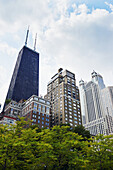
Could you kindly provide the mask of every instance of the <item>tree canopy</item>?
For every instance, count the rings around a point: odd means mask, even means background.
[[[55,126],[50,129],[40,129],[36,126],[27,128],[24,127],[30,123],[23,120],[17,121],[17,125],[13,125],[9,126],[0,125],[0,169],[7,170],[11,169],[12,170],[18,170],[22,169],[31,170],[58,170],[56,169],[63,170],[68,170],[93,169],[97,170],[102,169],[106,170],[113,169],[113,135],[107,136],[103,136],[101,135],[93,138],[87,138],[87,140],[81,140],[85,138],[77,133],[68,126]]]

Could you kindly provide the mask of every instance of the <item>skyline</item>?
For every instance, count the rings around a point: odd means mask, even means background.
[[[40,70],[39,74],[40,82],[39,94],[45,95],[47,91],[47,84],[50,80],[53,74],[55,74],[60,67],[61,67],[75,73],[75,77],[77,81],[77,86],[80,79],[82,78],[83,80],[88,82],[91,78],[91,72],[94,70],[102,75],[106,86],[113,85],[113,70],[112,66],[113,58],[113,52],[112,48],[113,44],[113,4],[110,3],[113,1],[102,1],[96,0],[95,2],[87,0],[54,0],[54,2],[51,0],[43,0],[43,3],[41,0],[32,2],[31,0],[22,2],[22,0],[17,0],[15,5],[14,0],[5,2],[2,0],[0,2],[0,27],[1,25],[0,34],[0,103],[2,103],[2,107],[6,96],[15,65],[19,50],[24,46],[27,28],[30,24],[30,29],[28,41],[28,47],[33,49],[33,45],[35,40],[35,35],[37,32],[37,46],[36,51],[40,53],[40,64],[39,66]]]

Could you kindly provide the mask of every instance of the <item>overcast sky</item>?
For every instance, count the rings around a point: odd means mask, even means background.
[[[113,2],[110,0],[106,1],[102,0],[15,0],[0,0],[0,102],[3,105],[8,89],[15,64],[17,59],[18,53],[23,46],[25,42],[25,38],[28,25],[30,25],[30,30],[28,42],[28,47],[33,48],[34,45],[35,33],[37,33],[37,50],[40,54],[40,88],[39,90],[40,94],[45,95],[47,90],[47,83],[60,67],[67,69],[75,73],[77,84],[81,78],[85,81],[89,81],[91,78],[91,72],[94,70],[102,75],[104,79],[106,86],[113,85]]]

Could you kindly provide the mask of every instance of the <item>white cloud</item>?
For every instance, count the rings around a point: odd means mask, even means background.
[[[107,2],[104,3],[109,6],[112,11],[113,11],[113,5]]]
[[[22,1],[18,0],[16,2],[13,0],[11,1],[7,1],[7,4],[4,4],[2,0],[0,3],[0,28],[1,26],[0,33],[2,39],[0,43],[0,52],[2,52],[0,55],[0,65],[2,67],[4,62],[4,66],[9,65],[6,69],[6,77],[9,83],[9,71],[11,76],[12,72],[17,56],[17,52],[21,47],[21,45],[24,41],[27,26],[30,25],[30,33],[29,37],[28,44],[33,44],[33,40],[36,32],[38,33],[37,44],[37,49],[40,53],[40,93],[45,95],[46,91],[46,87],[47,83],[50,79],[57,71],[60,66],[71,71],[75,73],[77,79],[77,83],[82,78],[86,81],[90,79],[90,74],[93,69],[103,75],[106,84],[112,85],[113,70],[112,66],[113,60],[113,52],[112,48],[113,42],[113,13],[108,11],[105,9],[93,9],[92,11],[84,4],[76,5],[76,0],[43,0],[35,1],[27,0]],[[4,94],[5,97],[7,91],[7,87],[2,85],[1,89],[5,87]],[[2,59],[7,57],[6,62]],[[4,37],[7,35],[13,38]],[[4,58],[1,58],[2,54]],[[0,99],[2,102],[2,96]],[[11,57],[9,60],[9,56]]]

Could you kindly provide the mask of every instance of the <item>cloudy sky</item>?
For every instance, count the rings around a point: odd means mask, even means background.
[[[18,54],[19,51],[23,46],[25,42],[26,31],[29,24],[30,26],[30,30],[28,42],[28,47],[33,48],[34,45],[35,33],[37,33],[37,50],[40,54],[40,94],[46,95],[47,83],[60,67],[67,69],[71,71],[76,74],[77,86],[81,77],[84,81],[88,81],[92,78],[90,75],[93,69],[103,76],[106,86],[113,85],[113,2],[110,0],[43,0],[5,0],[0,0],[0,104],[4,102],[8,89],[11,78]]]

